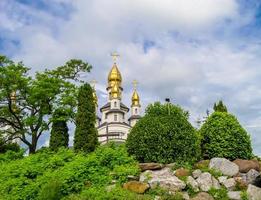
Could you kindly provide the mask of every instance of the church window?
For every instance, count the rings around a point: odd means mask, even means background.
[[[109,118],[108,117],[107,113],[106,115],[105,113],[105,119]]]
[[[117,121],[117,115],[114,115],[114,121]]]
[[[117,102],[114,102],[114,107],[117,107]]]
[[[138,112],[137,107],[135,110],[135,114],[139,113]]]

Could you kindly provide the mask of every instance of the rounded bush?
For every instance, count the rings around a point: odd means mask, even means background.
[[[232,160],[239,158],[242,159],[249,159],[253,156],[252,151],[250,136],[248,134],[240,124],[236,118],[236,117],[231,114],[224,112],[214,112],[207,120],[203,125],[199,131],[202,138],[201,144],[202,148],[202,153],[204,158],[223,157]]]
[[[137,123],[132,129],[127,139],[126,145],[129,153],[134,156],[141,162],[155,162],[168,163],[180,161],[191,161],[195,159],[199,154],[200,149],[199,140],[196,131],[188,121],[188,113],[183,111],[180,107],[170,104],[165,104],[155,103],[148,106],[144,117],[140,119]]]

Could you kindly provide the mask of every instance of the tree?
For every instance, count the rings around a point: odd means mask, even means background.
[[[214,111],[219,112],[227,112],[227,108],[223,103],[221,99],[217,104],[215,103],[213,107]]]
[[[79,151],[90,152],[94,151],[96,146],[98,145],[98,135],[97,130],[95,127],[95,122],[96,118],[95,111],[95,105],[93,97],[93,91],[92,87],[88,84],[86,83],[80,87],[78,95],[78,108],[76,118],[76,128],[74,138],[74,147],[75,151]]]
[[[53,115],[53,120],[51,133],[50,138],[50,142],[49,146],[51,150],[57,151],[60,147],[68,147],[69,139],[68,129],[66,121],[66,113],[60,110],[56,110]]]
[[[145,116],[140,119],[137,123],[131,130],[128,136],[126,144],[129,153],[134,156],[141,162],[156,162],[167,163],[183,161],[191,161],[197,158],[200,154],[199,138],[195,130],[192,126],[188,121],[188,112],[183,111],[180,107],[172,104],[165,104],[163,105],[157,102],[148,106],[145,113]]]
[[[202,138],[201,144],[202,148],[202,153],[204,158],[222,157],[233,160],[238,158],[245,159],[250,159],[252,156],[252,150],[250,137],[243,127],[239,123],[235,116],[226,112],[215,112],[209,117],[208,117],[206,122],[204,123],[199,132]]]
[[[73,80],[79,80],[79,72],[88,72],[92,69],[90,65],[80,60],[70,60],[64,65],[52,70],[46,70],[43,72],[37,72],[34,77],[29,75],[30,69],[21,62],[16,63],[4,56],[0,56],[0,129],[5,136],[6,140],[12,140],[16,138],[20,139],[29,149],[29,153],[35,153],[38,141],[42,134],[48,131],[52,121],[50,120],[53,112],[58,108],[67,113],[67,118],[73,120],[74,118],[74,113],[77,103],[75,96],[77,89],[76,85],[71,82]]]

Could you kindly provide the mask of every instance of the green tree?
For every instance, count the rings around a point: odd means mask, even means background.
[[[66,113],[60,110],[56,110],[53,115],[53,120],[51,133],[50,138],[50,142],[49,146],[52,150],[56,151],[61,147],[68,147],[69,138],[68,129],[66,121]]]
[[[214,112],[207,120],[203,125],[199,131],[202,138],[201,144],[202,148],[203,157],[205,158],[222,157],[227,158],[233,160],[238,158],[245,159],[250,159],[252,156],[252,150],[250,137],[243,127],[239,123],[235,116],[226,112]]]
[[[172,104],[165,104],[163,105],[157,102],[148,106],[144,117],[140,119],[137,123],[132,129],[127,139],[126,145],[130,154],[135,156],[139,161],[144,162],[158,162],[167,163],[183,161],[191,161],[199,156],[200,154],[199,138],[195,130],[192,126],[188,121],[188,112],[183,111],[181,108]]]
[[[76,127],[74,139],[74,147],[75,151],[79,151],[90,152],[94,151],[96,147],[98,144],[98,135],[97,130],[95,127],[96,118],[95,111],[95,105],[93,97],[93,90],[91,86],[86,83],[79,88],[78,99],[78,108],[76,118]]]
[[[79,72],[89,72],[92,67],[88,64],[80,60],[70,60],[64,65],[52,70],[46,70],[43,72],[37,72],[34,77],[29,75],[30,69],[21,62],[16,63],[4,56],[0,56],[0,130],[5,130],[0,134],[5,134],[10,141],[16,138],[20,139],[29,149],[29,153],[35,153],[38,141],[42,134],[48,131],[51,123],[51,118],[53,111],[59,108],[67,113],[68,119],[74,119],[74,113],[77,103],[75,92],[77,91],[77,86],[70,81],[75,80],[79,80]]]
[[[222,100],[221,100],[217,103],[215,103],[213,107],[214,111],[219,112],[227,112],[227,107],[224,105]]]

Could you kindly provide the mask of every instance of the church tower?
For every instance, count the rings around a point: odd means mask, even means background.
[[[136,86],[137,88],[137,81],[135,80],[133,81],[134,89],[132,96],[131,113],[131,117],[129,119],[129,123],[131,127],[133,127],[141,117],[141,111],[140,98],[137,91]]]

